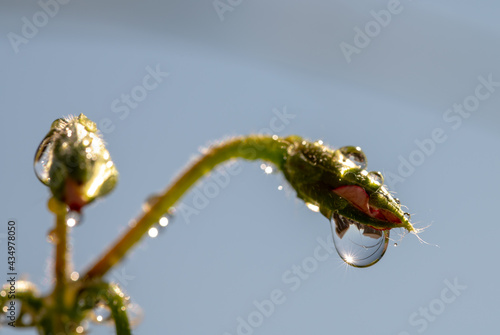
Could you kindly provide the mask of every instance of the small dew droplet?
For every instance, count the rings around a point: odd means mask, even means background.
[[[169,224],[169,220],[168,217],[164,216],[159,220],[159,224],[161,227],[165,227]]]
[[[278,188],[278,190],[281,190],[279,191],[283,190],[283,186],[281,185],[279,185]]]
[[[156,194],[152,194],[154,195],[149,196],[146,201],[142,206],[142,208],[144,212],[148,212],[152,207],[157,202],[160,197],[160,196]]]
[[[394,247],[397,247],[398,245],[399,244],[395,242],[394,245]]]
[[[32,315],[28,313],[27,313],[23,315],[21,319],[22,324],[26,326],[30,326],[32,324],[33,320]]]
[[[361,149],[360,147],[349,146],[345,146],[339,149],[339,150],[342,154],[359,168],[362,169],[366,169],[367,165],[367,159],[364,153]]]
[[[383,175],[380,172],[376,171],[372,171],[368,173],[368,177],[377,183],[381,185],[383,185],[384,181]]]
[[[51,229],[47,235],[47,242],[51,243],[52,244],[56,244],[58,241],[57,236],[55,230],[56,229]]]
[[[378,230],[342,216],[337,213],[334,213],[331,220],[331,224],[334,244],[338,253],[342,260],[348,264],[355,267],[368,267],[378,262],[384,254],[387,248],[389,241],[389,230]]]
[[[159,229],[155,227],[151,227],[148,231],[148,235],[152,238],[156,238],[157,237],[159,232],[158,230]]]
[[[79,273],[75,271],[73,271],[70,275],[70,279],[73,281],[77,281],[79,278]]]
[[[66,223],[68,227],[72,227],[71,228],[76,226],[81,222],[82,218],[82,214],[75,211],[69,211],[66,216]]]
[[[406,212],[405,211],[404,215],[409,222],[411,218],[411,214]]]

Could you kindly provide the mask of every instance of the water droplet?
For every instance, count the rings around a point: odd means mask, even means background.
[[[157,202],[160,197],[158,194],[154,194],[150,196],[149,196],[146,201],[142,206],[142,208],[144,212],[148,212],[152,207]]]
[[[274,170],[272,166],[270,165],[264,164],[264,163],[260,165],[260,167],[266,174],[270,174],[273,173]]]
[[[368,173],[368,177],[369,177],[374,181],[381,185],[383,185],[384,181],[383,175],[380,172],[376,171],[372,171]]]
[[[358,168],[362,169],[366,169],[367,165],[367,159],[364,153],[361,149],[360,147],[349,146],[345,146],[339,149],[339,151],[348,159],[355,164]]]
[[[73,281],[77,281],[79,278],[79,273],[75,271],[73,271],[70,275],[70,279]]]
[[[394,244],[394,247],[397,247],[398,245],[398,243],[396,241]]]
[[[21,321],[24,326],[31,326],[33,321],[32,315],[28,313],[27,313],[23,315],[22,314]]]
[[[319,206],[316,205],[311,203],[306,203],[307,208],[314,212],[319,212]]]
[[[143,311],[141,307],[138,304],[134,303],[128,303],[126,309],[127,307],[127,312],[129,320],[131,327],[135,327],[136,326],[142,321],[143,317]]]
[[[394,198],[394,200],[399,206],[401,203],[399,198]]]
[[[78,212],[74,211],[69,211],[66,216],[66,223],[68,227],[72,227],[71,228],[76,226],[81,222],[82,218],[82,214]]]
[[[272,139],[274,140],[278,140],[279,136],[278,138],[278,135],[274,134],[276,135],[272,135]]]
[[[381,259],[387,248],[389,241],[389,230],[378,230],[355,221],[334,213],[331,222],[334,243],[339,256],[348,264],[355,267],[367,267],[373,265]]]
[[[411,214],[406,212],[405,211],[404,215],[409,222],[411,218]]]
[[[159,225],[162,227],[166,227],[169,223],[169,218],[167,216],[163,216],[159,221]]]
[[[159,229],[155,227],[151,227],[148,231],[148,235],[152,238],[153,238],[157,237],[159,232],[158,230]]]
[[[81,326],[77,326],[75,330],[76,332],[76,333],[80,334],[84,333],[85,329],[84,327],[80,325]]]
[[[99,323],[105,322],[111,320],[111,312],[109,307],[103,303],[102,302],[98,302],[92,311],[92,321]]]
[[[51,166],[53,151],[53,143],[51,138],[45,138],[41,143],[35,155],[34,168],[37,178],[47,186],[50,181],[49,173]]]
[[[57,244],[58,240],[55,230],[56,229],[51,229],[47,235],[47,241],[52,244]]]
[[[279,191],[283,190],[283,186],[281,185],[279,185],[278,188],[278,190],[281,190]]]

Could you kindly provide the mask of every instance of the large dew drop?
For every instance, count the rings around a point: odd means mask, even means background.
[[[74,211],[69,211],[66,216],[66,222],[67,226],[71,228],[77,226],[82,220],[82,214],[78,212]]]
[[[339,150],[342,154],[359,168],[362,169],[366,169],[367,165],[367,160],[366,156],[360,147],[348,146],[344,146],[339,149]]]
[[[334,213],[331,222],[334,243],[339,256],[348,264],[355,267],[367,267],[373,265],[381,259],[387,249],[389,241],[389,230],[378,230]]]
[[[40,181],[46,185],[50,183],[49,171],[51,167],[52,160],[53,144],[49,139],[45,139],[40,145],[35,156],[34,167],[35,173],[37,177]]]

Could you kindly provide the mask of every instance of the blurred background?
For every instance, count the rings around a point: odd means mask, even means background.
[[[366,152],[369,169],[383,171],[387,184],[407,208],[416,227],[429,227],[419,236],[430,244],[422,244],[413,234],[401,238],[397,231],[382,261],[367,269],[348,268],[330,248],[330,225],[324,217],[305,208],[279,175],[265,173],[258,162],[223,167],[185,196],[173,221],[155,238],[146,238],[107,278],[120,284],[142,310],[142,321],[135,329],[135,334],[297,334],[464,334],[497,332],[500,313],[497,258],[500,229],[494,208],[498,207],[500,123],[500,43],[499,3],[495,1],[310,1],[270,0],[70,1],[66,0],[10,1],[0,2],[1,100],[1,151],[0,180],[2,276],[7,273],[6,235],[8,219],[15,219],[18,227],[18,271],[46,293],[52,286],[52,248],[46,237],[54,222],[46,207],[49,191],[36,179],[32,167],[35,150],[56,117],[84,113],[99,125],[121,177],[114,192],[85,211],[84,221],[71,232],[76,271],[83,271],[141,210],[144,199],[165,188],[182,167],[210,143],[231,136],[253,133],[296,134],[314,140],[320,139],[334,147],[356,144]],[[88,324],[89,334],[113,334],[112,326]],[[35,334],[35,330],[14,331],[3,327],[3,334]]]

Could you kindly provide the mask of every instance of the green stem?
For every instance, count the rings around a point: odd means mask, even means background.
[[[68,257],[67,234],[66,213],[58,212],[56,216],[55,240],[56,248],[55,265],[54,269],[55,273],[55,280],[56,280],[54,292],[55,292],[55,301],[58,306],[65,306],[65,298],[67,286],[68,270],[67,271],[68,263]]]
[[[90,295],[97,300],[103,300],[110,310],[112,319],[114,320],[116,334],[125,335],[132,334],[130,324],[126,310],[127,308],[125,300],[125,296],[121,290],[117,285],[105,283],[92,283],[90,287],[85,287],[85,293]]]
[[[62,333],[66,333],[65,325],[69,316],[67,314],[69,310],[71,302],[71,295],[69,291],[68,284],[69,272],[71,268],[71,259],[68,246],[68,228],[66,220],[67,208],[65,204],[51,197],[48,205],[49,209],[55,214],[56,220],[55,227],[53,231],[55,248],[55,264],[54,268],[55,286],[52,294],[53,298],[53,302],[52,327],[56,334]],[[44,328],[49,327],[48,323],[44,321]]]
[[[255,160],[259,159],[271,162],[280,169],[284,163],[284,157],[289,143],[285,139],[269,136],[251,135],[247,137],[235,138],[221,143],[212,147],[182,173],[151,205],[148,211],[143,214],[128,231],[117,240],[114,244],[87,272],[82,278],[88,280],[99,278],[106,274],[109,269],[122,260],[126,253],[146,234],[150,227],[158,221],[197,181],[208,173],[220,163],[236,158],[241,158],[249,160]]]

